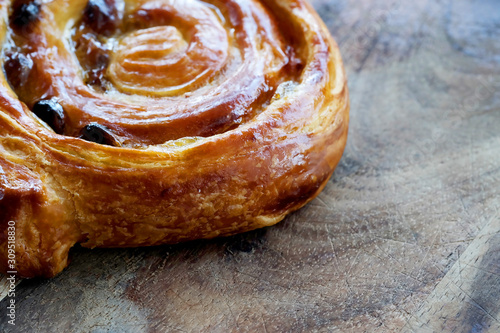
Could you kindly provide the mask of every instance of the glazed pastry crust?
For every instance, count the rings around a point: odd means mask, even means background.
[[[97,27],[88,18],[89,4],[85,1],[55,0],[42,4],[37,18],[21,29],[12,22],[13,2],[1,1],[1,39],[4,46],[4,75],[0,76],[0,271],[8,272],[7,229],[9,220],[16,222],[16,270],[21,277],[54,276],[66,267],[69,249],[78,242],[87,247],[129,247],[168,244],[197,239],[231,235],[275,224],[289,213],[302,207],[320,193],[341,158],[347,138],[349,102],[345,74],[339,50],[325,26],[309,4],[305,0],[187,1],[130,1],[104,1],[116,10],[110,20]],[[38,100],[56,97],[66,114],[64,131],[59,134],[30,111]],[[114,138],[113,144],[100,144],[79,138],[82,128],[91,122],[105,125]],[[28,65],[11,71],[7,59],[20,58],[19,53],[28,60]],[[105,54],[106,64],[100,67],[90,60],[90,51]]]

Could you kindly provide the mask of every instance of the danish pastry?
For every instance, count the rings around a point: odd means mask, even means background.
[[[129,247],[148,246],[229,235],[275,224],[314,198],[322,190],[340,159],[346,142],[349,105],[345,74],[339,50],[320,18],[305,0],[0,0],[2,60],[3,72],[0,79],[0,271],[14,271],[23,277],[53,277],[67,266],[69,249],[78,242],[85,247]],[[12,243],[15,247],[15,265],[12,261]]]

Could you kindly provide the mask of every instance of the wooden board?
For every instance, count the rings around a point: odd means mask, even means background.
[[[352,106],[349,140],[345,154],[333,178],[319,198],[275,227],[225,239],[146,249],[114,250],[73,250],[71,267],[52,280],[24,280],[16,287],[17,317],[15,330],[9,326],[3,313],[8,303],[7,297],[0,304],[0,331],[19,332],[298,332],[307,331],[372,332],[500,332],[500,322],[500,43],[500,5],[497,0],[468,1],[464,0],[389,1],[385,0],[316,0],[312,2],[340,44],[349,74]]]

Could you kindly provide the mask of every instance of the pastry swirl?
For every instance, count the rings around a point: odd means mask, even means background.
[[[46,1],[30,0],[10,1],[0,0],[1,24],[0,34],[4,74],[0,76],[0,270],[8,272],[8,221],[15,221],[16,271],[23,277],[54,276],[67,266],[68,250],[77,242],[86,247],[121,247],[148,246],[229,235],[275,224],[314,198],[322,190],[340,159],[346,142],[349,105],[345,74],[338,48],[318,16],[305,0],[58,0]]]

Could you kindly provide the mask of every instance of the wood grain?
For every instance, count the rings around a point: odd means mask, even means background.
[[[325,190],[315,201],[274,227],[224,239],[145,249],[111,250],[74,249],[70,267],[53,280],[24,280],[17,289],[17,325],[14,329],[0,316],[0,332],[311,332],[498,332],[500,316],[500,189],[500,13],[497,0],[386,1],[382,0],[313,0],[314,5],[339,43],[348,69],[352,107],[348,146],[340,165]],[[5,299],[0,305],[3,310],[7,304]]]

